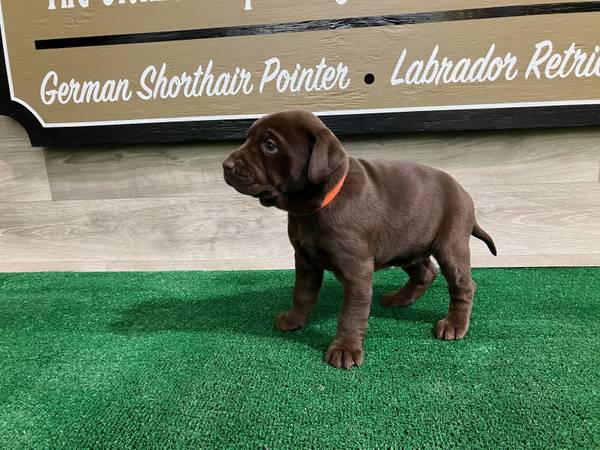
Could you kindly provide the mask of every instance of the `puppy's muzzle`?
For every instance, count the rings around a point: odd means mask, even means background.
[[[252,188],[256,183],[256,181],[249,170],[241,160],[230,157],[223,163],[224,180],[225,178],[226,183],[242,193],[248,195],[253,195],[254,193]]]
[[[227,173],[233,170],[235,167],[237,163],[237,161],[230,157],[223,162],[223,167],[224,173]]]
[[[223,163],[223,167],[224,177],[226,182],[231,185],[238,184],[242,179],[247,178],[247,171],[240,170],[240,160],[229,156]]]

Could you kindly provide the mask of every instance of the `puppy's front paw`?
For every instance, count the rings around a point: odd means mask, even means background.
[[[325,359],[332,367],[339,368],[349,369],[354,366],[358,366],[362,365],[364,360],[362,347],[355,344],[346,344],[342,342],[334,341],[325,354]]]
[[[275,321],[275,325],[279,330],[284,331],[291,331],[296,330],[302,328],[306,323],[302,320],[295,314],[291,311],[287,311],[279,314]]]
[[[451,320],[446,317],[438,322],[435,328],[435,334],[438,339],[445,340],[460,340],[464,338],[468,330],[469,325],[468,322],[464,323],[457,323]]]

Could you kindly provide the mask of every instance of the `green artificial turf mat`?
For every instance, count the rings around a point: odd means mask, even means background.
[[[600,269],[489,269],[473,271],[478,287],[470,333],[462,342],[442,342],[432,338],[432,325],[446,313],[448,298],[445,284],[441,276],[423,299],[408,309],[387,309],[377,303],[382,294],[397,287],[406,277],[395,269],[375,275],[374,301],[365,348],[365,366],[349,371],[332,369],[321,358],[334,335],[342,292],[335,278],[327,275],[319,304],[307,329],[283,334],[271,326],[277,313],[289,307],[294,276],[292,271],[252,272],[102,273],[0,274],[0,448],[316,448],[541,448],[600,448]]]

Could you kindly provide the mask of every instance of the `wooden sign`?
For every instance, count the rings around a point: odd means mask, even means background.
[[[0,0],[3,52],[0,70],[0,112],[14,117],[25,126],[34,145],[167,141],[240,138],[254,119],[271,112],[301,108],[316,112],[339,134],[382,132],[581,125],[600,124],[600,2],[543,3],[523,1],[422,0],[418,2],[398,0],[47,0],[34,1]]]

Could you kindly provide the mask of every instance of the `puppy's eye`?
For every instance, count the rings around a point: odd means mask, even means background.
[[[278,151],[278,147],[277,146],[273,141],[269,140],[267,140],[267,141],[263,143],[263,150],[268,153],[273,154],[277,152]]]

